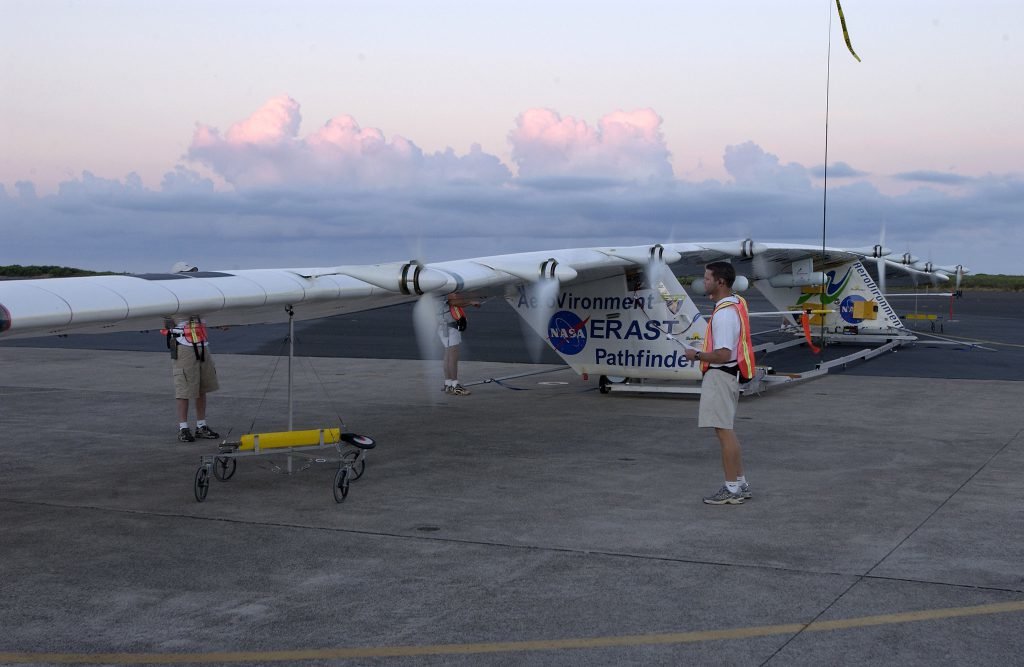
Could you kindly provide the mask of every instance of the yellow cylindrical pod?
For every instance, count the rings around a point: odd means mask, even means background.
[[[340,428],[329,428],[327,429],[315,429],[298,431],[274,432],[255,434],[246,434],[241,437],[239,451],[252,451],[255,447],[256,435],[259,436],[259,450],[279,448],[320,445],[322,432],[323,436],[323,444],[333,444],[340,441]]]

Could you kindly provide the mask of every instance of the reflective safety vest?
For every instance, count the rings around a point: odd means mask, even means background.
[[[736,348],[737,363],[741,379],[748,380],[754,377],[755,363],[755,357],[751,337],[747,304],[744,298],[734,293],[739,302],[723,301],[717,304],[712,315],[708,320],[702,351],[707,352],[712,352],[713,345],[712,326],[714,313],[724,308],[736,307],[740,322],[740,332],[738,344]],[[705,373],[710,369],[710,362],[701,362],[701,370]]]
[[[206,344],[208,339],[205,324],[199,319],[191,318],[186,322],[182,323],[170,329],[161,329],[161,333],[167,337],[167,347],[171,351],[172,359],[177,359],[177,345],[187,344],[192,347],[197,360],[205,361]]]
[[[456,329],[458,331],[465,331],[467,327],[467,321],[465,311],[460,307],[456,305],[449,305],[449,309],[448,313],[453,321],[449,326]]]
[[[186,343],[194,346],[206,343],[208,339],[205,324],[200,320],[191,318],[180,327],[180,336]],[[174,331],[177,333],[178,329]]]

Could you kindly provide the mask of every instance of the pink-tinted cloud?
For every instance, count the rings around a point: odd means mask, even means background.
[[[287,96],[278,96],[269,100],[246,120],[233,124],[226,133],[227,142],[239,144],[276,144],[296,137],[301,123],[300,105],[295,100]]]
[[[509,134],[513,159],[517,165],[520,177],[527,178],[562,176],[595,176],[630,180],[669,179],[673,174],[669,160],[670,156],[661,131],[662,120],[652,109],[642,109],[630,112],[616,111],[601,118],[595,128],[570,116],[564,117],[551,109],[529,109],[516,119],[516,128]]]
[[[351,115],[340,115],[327,121],[320,129],[304,138],[298,137],[301,118],[299,103],[289,97],[284,96],[271,99],[247,119],[232,125],[222,138],[218,130],[202,125],[197,126],[187,157],[208,167],[237,188],[283,187],[287,188],[330,187],[373,189],[462,181],[485,183],[502,183],[512,175],[497,157],[484,154],[476,144],[466,156],[457,156],[452,149],[427,155],[410,140],[396,134],[389,142],[381,130],[374,128],[362,128]]]

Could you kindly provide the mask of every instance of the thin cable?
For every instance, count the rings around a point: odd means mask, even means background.
[[[822,269],[824,269],[824,265],[826,253],[827,200],[828,145],[829,113],[830,71],[831,47],[831,35],[832,15],[831,8],[832,0],[828,0],[827,4],[829,17],[828,26],[828,43],[826,65],[826,98],[825,121],[824,164],[823,189],[822,247]],[[823,309],[826,287],[826,278],[824,270],[822,270],[823,278],[821,288],[820,298]],[[821,347],[824,348],[826,344],[825,335],[825,316],[821,317]]]
[[[269,377],[265,372],[264,376],[267,380],[264,390],[259,402],[256,406],[249,429],[249,433],[253,432],[256,420],[259,416],[261,408],[266,398],[270,388],[271,383],[278,367],[284,347],[288,340],[286,336],[281,342],[273,365],[269,373]]]
[[[306,357],[308,367],[309,367],[320,386],[323,394],[326,398],[329,405],[335,412],[342,429],[345,429],[345,423],[335,402],[325,383],[318,372],[310,357]]]

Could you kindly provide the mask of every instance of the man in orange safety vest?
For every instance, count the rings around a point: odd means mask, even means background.
[[[216,439],[221,436],[209,427],[206,421],[206,394],[219,389],[219,383],[212,355],[209,351],[206,327],[200,316],[193,316],[186,319],[180,319],[164,330],[172,359],[172,379],[174,384],[178,425],[178,440],[182,442],[194,442],[197,438]],[[198,271],[197,267],[180,261],[171,270],[175,273],[194,273]],[[195,432],[189,428],[188,415],[190,400],[194,401],[196,420]]]
[[[708,321],[702,349],[687,348],[685,353],[687,360],[700,362],[703,375],[698,420],[698,426],[702,428],[714,428],[720,444],[725,483],[715,494],[703,498],[703,503],[716,505],[740,504],[753,497],[743,471],[741,446],[734,430],[735,415],[738,403],[740,379],[750,380],[754,373],[754,355],[751,343],[749,317],[745,300],[731,291],[736,275],[734,267],[726,262],[714,262],[707,265],[704,276],[704,292],[716,303],[713,315]]]

